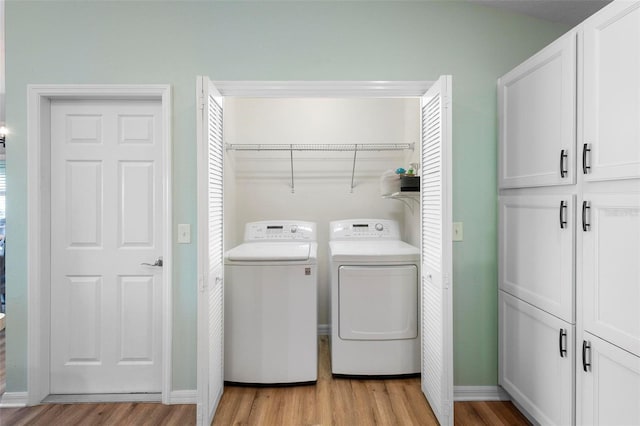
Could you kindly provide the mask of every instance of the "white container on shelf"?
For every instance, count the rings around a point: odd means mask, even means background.
[[[392,170],[386,170],[382,175],[380,179],[380,191],[382,196],[386,196],[395,193],[400,192],[401,188],[400,181],[400,176]]]

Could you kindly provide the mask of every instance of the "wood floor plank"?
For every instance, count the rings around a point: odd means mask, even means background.
[[[398,425],[397,421],[392,410],[391,403],[385,384],[383,380],[367,380],[366,385],[370,395],[373,405],[373,411],[375,418],[375,424],[380,425]]]
[[[479,401],[473,404],[473,407],[478,414],[487,424],[506,425],[520,424],[521,425],[528,424],[528,420],[516,409],[510,401]]]
[[[181,404],[179,405],[174,405],[170,406],[170,410],[168,414],[159,424],[159,426],[178,426],[186,424],[195,424],[196,420],[196,406],[192,404]]]
[[[112,407],[109,412],[106,412],[104,416],[103,421],[105,425],[112,425],[120,423],[125,423],[129,419],[131,414],[135,407],[133,403],[124,403],[120,404],[116,404],[114,407],[112,404],[107,404]]]
[[[35,419],[42,414],[40,413],[48,408],[44,405],[38,405],[40,406],[21,408],[6,408],[0,409],[0,425],[14,425],[19,426],[32,424]]]
[[[415,380],[404,385],[405,390],[405,394],[407,397],[407,404],[413,409],[413,415],[421,421],[420,425],[437,425],[438,422],[421,389],[420,382],[419,380]]]
[[[399,380],[390,380],[385,384],[391,402],[393,411],[399,425],[416,426],[425,424],[425,420],[420,418],[411,405],[409,405],[409,400],[405,391],[406,386],[405,381]]]
[[[331,357],[329,344],[329,340],[328,336],[319,336],[318,343],[318,380],[332,380],[331,365]]]
[[[110,404],[104,403],[100,403],[96,404],[86,404],[91,406],[91,410],[87,413],[84,419],[86,424],[97,425],[104,425],[109,417],[116,410],[112,410]]]
[[[279,388],[259,388],[254,399],[248,420],[248,424],[257,425],[276,425],[281,424],[282,414],[282,398],[278,392]]]
[[[95,408],[95,404],[63,404],[63,411],[61,416],[65,418],[65,424],[71,426],[86,424],[85,419],[91,412]]]
[[[355,417],[353,393],[351,384],[351,380],[343,378],[337,378],[332,381],[331,389],[332,423],[339,426],[343,425],[347,426],[356,424],[357,418]]]
[[[354,415],[356,419],[363,424],[375,424],[376,415],[370,402],[371,400],[371,396],[370,391],[364,380],[351,380],[351,386],[353,394],[353,398],[354,406],[353,404]]]
[[[320,378],[316,385],[316,391],[315,395],[317,418],[312,421],[311,424],[328,425],[333,424],[333,406],[331,402],[331,391],[332,383],[331,379]]]
[[[466,406],[473,410],[476,415],[482,420],[484,424],[491,425],[504,425],[510,423],[505,423],[503,419],[500,418],[495,411],[493,411],[489,406],[479,403],[471,405],[467,404]]]
[[[474,404],[464,402],[456,405],[454,415],[454,421],[455,425],[487,425],[483,419],[479,416],[474,407]]]

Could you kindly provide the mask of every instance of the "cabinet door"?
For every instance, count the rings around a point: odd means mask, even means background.
[[[584,345],[584,350],[578,352],[576,362],[580,381],[578,389],[577,402],[577,424],[584,425],[640,425],[640,358],[588,333],[585,333],[579,344]]]
[[[501,289],[568,322],[573,322],[574,270],[575,196],[570,194],[564,195],[532,196],[500,196],[500,210],[499,249],[500,253],[499,284]]]
[[[585,193],[582,205],[581,231],[582,245],[581,277],[583,291],[582,310],[585,330],[597,335],[639,356],[640,353],[640,194],[603,194]]]
[[[499,291],[499,353],[500,357],[499,378],[500,385],[531,415],[541,424],[550,425],[558,424],[567,425],[572,424],[574,416],[574,399],[573,392],[574,370],[574,326],[532,306],[502,291]]]
[[[576,87],[576,33],[570,33],[552,44],[498,80],[499,126],[499,188],[527,187],[570,184],[575,183]]]
[[[584,22],[584,140],[580,149],[582,156],[584,178],[589,181],[631,178],[640,178],[640,2],[615,2]]]

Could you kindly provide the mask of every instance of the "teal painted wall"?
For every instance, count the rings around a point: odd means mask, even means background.
[[[458,1],[390,2],[321,2],[92,1],[6,1],[6,58],[7,124],[11,129],[7,150],[9,256],[7,260],[7,391],[26,391],[27,272],[26,267],[26,86],[30,83],[166,83],[173,87],[174,223],[196,223],[195,126],[195,77],[202,74],[218,80],[434,80],[441,74],[453,74],[454,221],[463,221],[465,241],[454,244],[454,348],[456,385],[495,385],[497,381],[497,339],[496,78],[566,31],[567,27]],[[173,389],[195,389],[196,381],[196,245],[174,245],[173,332]]]

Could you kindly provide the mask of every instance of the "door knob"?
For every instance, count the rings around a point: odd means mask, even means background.
[[[156,259],[155,263],[152,264],[144,262],[140,264],[144,266],[149,266],[162,267],[163,265],[163,260],[162,256],[161,256]]]

